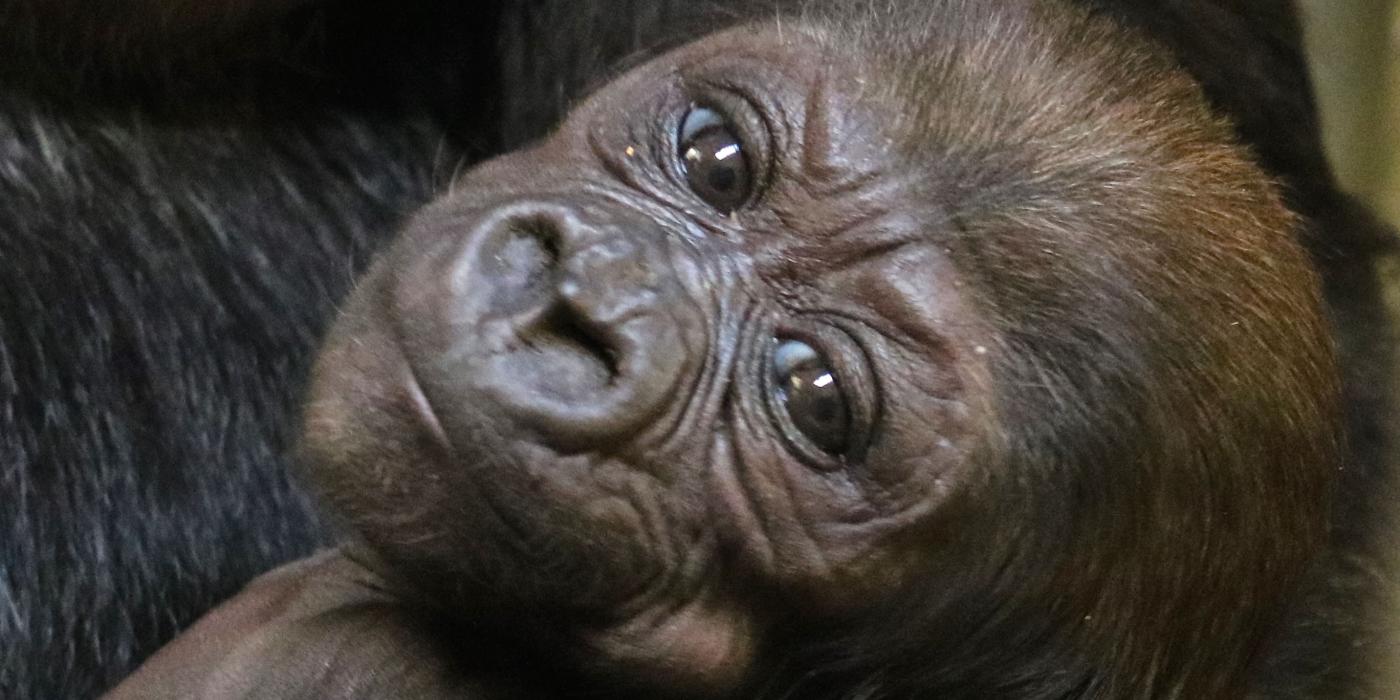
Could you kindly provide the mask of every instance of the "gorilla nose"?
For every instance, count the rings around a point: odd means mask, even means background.
[[[459,338],[474,390],[561,451],[593,449],[615,443],[655,420],[677,388],[687,362],[688,349],[681,339],[685,331],[675,311],[681,293],[662,248],[663,235],[654,221],[601,206],[589,208],[550,203],[517,203],[489,214],[475,232],[459,274],[465,283],[457,285],[464,306],[472,309],[466,324],[453,324],[469,336]]]

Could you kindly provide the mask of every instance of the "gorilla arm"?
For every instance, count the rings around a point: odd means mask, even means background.
[[[90,3],[77,0],[5,0],[0,6],[6,17],[21,26],[30,26],[45,30],[64,30],[57,36],[72,37],[73,26],[83,29],[77,36],[112,49],[153,39],[172,39],[191,36],[224,35],[255,22],[310,3],[310,0],[122,0],[118,2]]]
[[[445,642],[442,635],[433,633],[434,623],[392,598],[382,580],[351,554],[338,548],[281,568],[256,579],[238,595],[207,615],[106,696],[111,700],[170,698],[264,698],[270,700],[288,697],[361,698],[495,698],[537,697],[538,689],[529,693],[519,682],[497,677],[494,671],[507,669],[507,664],[464,664],[461,659],[488,660],[491,655]],[[523,677],[519,669],[511,669],[515,678]]]
[[[203,84],[226,85],[232,78],[229,71],[244,72],[263,66],[294,65],[298,60],[296,41],[305,43],[312,12],[295,12],[314,4],[313,0],[117,0],[113,2],[86,2],[82,0],[0,0],[0,73],[8,87],[19,86],[42,95],[56,95],[85,105],[100,97],[126,103],[137,97],[162,97]]]

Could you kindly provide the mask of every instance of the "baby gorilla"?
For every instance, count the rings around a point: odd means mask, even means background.
[[[1324,535],[1331,476],[1338,468],[1337,382],[1313,272],[1293,239],[1294,220],[1189,79],[1140,37],[1060,3],[910,3],[906,11],[808,11],[729,28],[636,67],[586,99],[549,140],[480,166],[419,216],[363,282],[322,353],[304,427],[309,475],[358,537],[343,549],[265,576],[160,654],[116,692],[116,697],[998,697],[1240,697]]]

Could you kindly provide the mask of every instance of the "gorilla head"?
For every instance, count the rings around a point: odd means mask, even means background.
[[[712,34],[631,70],[585,99],[549,139],[476,168],[415,220],[359,287],[320,358],[304,443],[311,476],[363,539],[374,568],[405,594],[469,628],[506,636],[603,682],[703,695],[781,691],[803,696],[1219,696],[1238,693],[1304,567],[1320,547],[1338,449],[1336,373],[1313,276],[1273,186],[1207,108],[1196,85],[1138,36],[1058,2],[910,3],[911,9],[851,12],[813,8]]]

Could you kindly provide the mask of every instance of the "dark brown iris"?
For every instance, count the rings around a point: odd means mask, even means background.
[[[731,125],[715,110],[697,106],[689,112],[683,121],[679,138],[679,152],[688,183],[698,197],[721,212],[729,213],[739,208],[749,199],[752,186],[752,171],[741,140]]]
[[[809,440],[823,451],[833,454],[842,454],[849,444],[851,427],[850,412],[839,382],[826,357],[810,345],[798,340],[780,339],[773,352],[774,385],[779,405],[784,408],[793,425]]]

